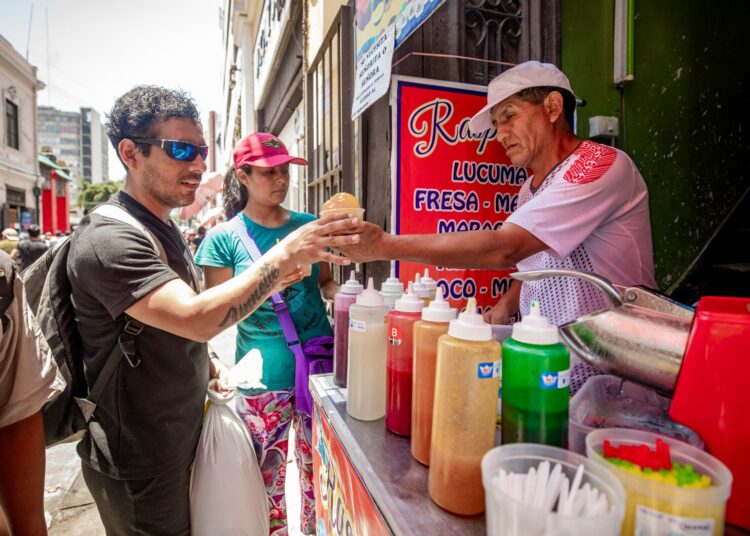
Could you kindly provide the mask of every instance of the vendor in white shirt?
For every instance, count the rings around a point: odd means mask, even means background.
[[[619,285],[655,287],[647,188],[634,163],[626,154],[616,149],[578,138],[571,127],[576,98],[566,76],[553,65],[532,61],[518,65],[495,78],[488,87],[488,104],[471,119],[470,129],[477,134],[493,127],[513,166],[529,168],[532,173],[521,189],[517,209],[500,229],[431,235],[426,241],[424,235],[390,235],[374,224],[364,223],[360,243],[341,249],[354,262],[399,259],[454,268],[475,268],[498,269],[516,267],[521,271],[556,268],[594,272]],[[515,282],[485,317],[493,324],[506,323],[514,313],[528,314],[532,299],[539,300],[542,313],[557,326],[608,306],[602,292],[589,283],[575,278],[557,277],[533,282]]]

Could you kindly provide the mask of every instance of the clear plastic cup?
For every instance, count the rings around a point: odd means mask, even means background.
[[[556,447],[534,444],[518,443],[493,448],[481,459],[482,477],[485,490],[487,529],[488,536],[544,536],[554,534],[560,536],[603,536],[619,534],[625,507],[625,491],[617,478],[599,465],[578,454]],[[528,506],[500,490],[492,480],[501,471],[526,474],[532,467],[537,468],[543,461],[549,461],[552,470],[558,462],[571,483],[580,464],[585,465],[581,486],[587,483],[597,489],[607,497],[610,507],[607,513],[591,517],[569,516]]]
[[[323,210],[319,213],[321,218],[323,218],[327,216],[341,214],[345,215],[350,214],[362,221],[364,216],[365,209],[361,208],[335,208],[333,209]]]
[[[609,428],[592,431],[586,438],[587,457],[618,477],[625,489],[627,498],[622,534],[681,534],[724,535],[724,523],[725,509],[732,482],[732,475],[725,465],[709,454],[683,442],[663,435],[637,430]],[[679,487],[646,478],[620,468],[608,462],[601,456],[604,440],[609,440],[613,446],[646,444],[654,451],[657,437],[669,445],[672,461],[682,464],[691,464],[696,472],[710,476],[712,485],[707,488]]]

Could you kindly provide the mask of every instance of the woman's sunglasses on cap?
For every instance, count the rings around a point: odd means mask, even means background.
[[[184,161],[191,162],[195,160],[199,154],[203,160],[207,159],[209,147],[205,145],[197,145],[183,141],[177,140],[158,139],[130,138],[134,142],[157,146],[161,147],[170,158],[180,161]]]

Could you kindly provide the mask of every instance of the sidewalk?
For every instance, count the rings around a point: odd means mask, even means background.
[[[47,462],[45,482],[45,512],[50,536],[104,536],[105,532],[100,520],[97,509],[81,475],[80,460],[75,451],[75,442],[53,446],[47,450]],[[294,458],[293,448],[290,448],[286,485],[289,532],[290,536],[301,536],[299,519],[300,511],[300,494],[297,468]],[[234,363],[236,328],[230,328],[210,341],[213,349],[229,367]],[[288,443],[293,446],[293,430]]]

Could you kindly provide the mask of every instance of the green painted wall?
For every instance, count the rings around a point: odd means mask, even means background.
[[[579,136],[588,137],[588,118],[595,115],[617,115],[621,122],[618,146],[632,157],[649,186],[655,261],[659,286],[666,291],[677,284],[750,183],[750,126],[748,108],[750,104],[750,55],[746,52],[750,35],[750,2],[742,0],[701,1],[695,0],[635,0],[634,41],[634,80],[620,92],[612,84],[614,0],[562,0],[562,66],[578,95],[587,101],[587,106],[579,109]],[[623,124],[626,136],[624,147],[622,136]],[[622,122],[623,101],[626,118]]]

